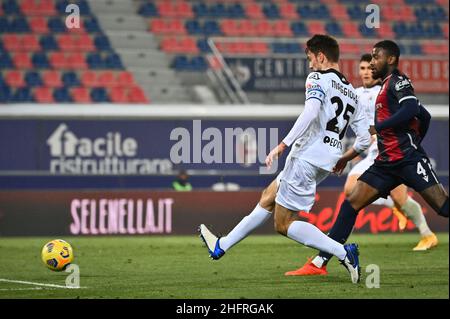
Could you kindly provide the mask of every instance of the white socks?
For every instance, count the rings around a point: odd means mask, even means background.
[[[428,236],[433,234],[429,227],[428,226],[420,205],[414,200],[410,197],[408,195],[408,198],[406,202],[401,209],[410,220],[415,224],[419,231],[422,237],[423,236]]]
[[[377,200],[372,203],[374,205],[378,205],[385,206],[391,208],[395,207],[394,206],[394,203],[391,197],[389,195],[386,199],[381,197],[377,199]]]
[[[243,218],[227,236],[220,238],[220,248],[226,251],[233,246],[249,235],[253,230],[264,224],[271,215],[271,213],[263,208],[258,204],[251,213]]]
[[[339,243],[330,238],[322,232],[315,226],[307,222],[299,221],[295,221],[291,223],[288,229],[287,234],[288,237],[302,244],[336,256],[339,260],[343,260],[347,254],[342,244]]]

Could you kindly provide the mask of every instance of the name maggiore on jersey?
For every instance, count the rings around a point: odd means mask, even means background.
[[[358,97],[354,88],[345,78],[341,73],[333,69],[328,70],[312,72],[307,78],[305,85],[305,100],[316,99],[321,102],[321,110],[318,117],[312,126],[308,138],[296,141],[292,150],[292,156],[301,158],[314,165],[330,171],[342,154],[342,140],[348,127],[359,113],[357,111]]]

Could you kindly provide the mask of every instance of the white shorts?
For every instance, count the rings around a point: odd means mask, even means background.
[[[314,204],[316,192],[316,186],[326,178],[330,173],[330,172],[315,166],[303,160],[296,158],[288,158],[283,171],[277,176],[278,189],[275,201],[280,205],[292,211],[300,211],[309,212]]]
[[[368,168],[374,164],[374,159],[367,156],[367,157],[358,162],[350,171],[348,174],[349,176],[352,175],[362,175]]]

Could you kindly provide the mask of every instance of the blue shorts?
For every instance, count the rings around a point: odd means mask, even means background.
[[[402,184],[404,184],[418,192],[420,192],[434,185],[439,184],[437,176],[432,167],[428,157],[421,155],[402,163],[396,163],[391,165],[387,164],[381,164],[377,161],[364,172],[358,179],[364,182],[378,190],[381,197],[387,198],[391,190]]]

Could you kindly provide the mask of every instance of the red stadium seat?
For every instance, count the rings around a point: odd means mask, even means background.
[[[54,101],[53,96],[53,92],[52,88],[48,87],[37,87],[36,89],[35,87],[34,94],[35,100],[39,103],[53,103]]]
[[[326,34],[325,26],[323,22],[321,21],[311,21],[308,25],[308,30],[311,35],[316,34]]]
[[[111,71],[104,71],[100,73],[99,72],[98,79],[99,85],[103,87],[111,87],[116,85],[116,79],[115,74]]]
[[[143,90],[138,86],[135,86],[131,87],[128,94],[128,98],[131,103],[147,103],[151,102],[147,98]]]
[[[446,39],[449,39],[449,24],[447,23],[445,23],[441,25],[441,28]]]
[[[266,20],[260,20],[255,23],[255,28],[258,36],[273,36],[274,32],[271,23],[270,23]]]
[[[75,87],[71,89],[71,95],[74,102],[81,103],[91,103],[92,101],[90,95],[90,91],[88,88],[82,87]]]
[[[87,65],[84,54],[76,52],[74,53],[72,53],[68,56],[67,61],[69,65],[69,68],[86,69],[87,69]]]
[[[93,41],[91,37],[87,34],[81,34],[76,40],[76,49],[80,51],[95,51],[95,46]]]
[[[37,51],[41,49],[37,35],[31,34],[24,34],[21,41],[22,43],[22,49],[26,51]]]
[[[349,20],[349,15],[348,17],[347,9],[344,5],[340,4],[334,4],[330,6],[329,7],[329,11],[332,17],[334,17],[336,20],[345,21]]]
[[[165,22],[161,19],[152,19],[149,24],[150,30],[151,32],[159,34],[166,33],[166,29]]]
[[[116,103],[129,103],[128,95],[127,93],[128,89],[124,87],[114,87],[110,89],[110,96],[111,102]]]
[[[269,49],[266,43],[262,42],[256,42],[252,43],[252,49],[253,53],[258,54],[264,54],[262,55],[268,54],[269,50]]]
[[[48,71],[44,71],[42,76],[44,84],[48,87],[61,87],[63,84],[61,80],[61,76],[59,71],[50,70]]]
[[[380,23],[380,28],[377,29],[379,35],[383,38],[394,38],[395,36],[395,34],[392,29],[390,24],[388,23]]]
[[[31,0],[27,0],[29,1],[22,1],[20,5],[21,12],[26,15],[35,15],[39,13],[39,8],[38,4],[35,1]]]
[[[57,41],[59,48],[63,51],[71,51],[75,50],[76,47],[75,38],[69,34],[65,33],[67,34],[63,34],[57,37]]]
[[[250,3],[245,5],[245,10],[247,17],[254,19],[258,19],[265,18],[265,16],[259,3]]]
[[[341,43],[340,46],[340,51],[344,54],[360,54],[361,52],[361,50],[359,46],[355,44],[345,43]]]
[[[353,22],[344,22],[343,26],[342,28],[345,35],[346,36],[350,38],[361,38],[361,34],[360,32],[357,24]]]
[[[252,20],[246,19],[248,20],[240,20],[238,26],[238,35],[241,36],[256,36],[258,35],[258,31],[254,24]]]
[[[42,15],[48,16],[52,16],[56,14],[57,12],[53,0],[40,0],[38,7],[39,13]]]
[[[179,45],[182,52],[190,54],[195,54],[199,53],[199,49],[197,45],[196,40],[190,37],[185,37],[179,41]]]
[[[5,48],[9,51],[18,51],[22,49],[21,40],[21,38],[16,34],[4,34],[2,38],[2,41]]]
[[[180,2],[176,2],[174,5],[176,16],[180,18],[190,18],[194,17],[194,12],[193,14],[192,8],[190,4],[184,1]]]
[[[127,71],[122,71],[118,73],[116,79],[116,83],[120,86],[130,86],[134,85],[134,79],[133,74]]]
[[[49,32],[46,18],[41,16],[37,16],[39,17],[33,17],[29,18],[29,24],[33,33],[47,33]]]
[[[84,87],[95,87],[99,86],[99,82],[98,79],[97,74],[95,71],[87,70],[88,71],[84,71],[81,75],[81,82]]]
[[[51,52],[49,55],[50,64],[56,69],[66,68],[68,64],[67,60],[66,62],[66,57],[64,52]]]
[[[18,52],[14,54],[13,59],[14,64],[16,68],[21,69],[29,69],[33,67],[29,54],[25,52]]]
[[[291,3],[280,4],[280,14],[283,18],[290,19],[298,19],[299,17],[298,13],[297,13],[295,5]]]
[[[186,31],[185,26],[183,22],[177,19],[178,20],[169,20],[167,23],[169,30],[171,34],[186,34]]]
[[[9,86],[14,87],[24,87],[25,85],[24,77],[23,76],[22,72],[16,70],[12,70],[12,71],[7,72],[5,76],[4,77],[5,81]]]
[[[150,23],[150,30],[155,33],[160,34],[176,34],[180,35],[182,34],[186,34],[186,30],[184,25],[182,21],[178,20],[171,20],[153,19]]]
[[[292,37],[293,35],[292,30],[290,26],[289,22],[288,22],[284,20],[278,20],[273,23],[274,32],[275,36],[286,37]]]
[[[235,36],[240,34],[238,24],[236,20],[230,19],[223,19],[221,23],[221,28],[223,33],[228,36]]]
[[[422,45],[422,49],[425,54],[430,55],[448,55],[448,45],[446,44],[445,44],[426,43]]]

